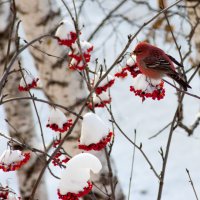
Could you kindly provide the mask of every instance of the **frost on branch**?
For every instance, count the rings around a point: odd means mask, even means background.
[[[164,83],[161,79],[157,80],[148,78],[144,75],[143,74],[139,74],[138,76],[134,78],[133,82],[133,86],[130,86],[130,91],[135,93],[136,96],[140,96],[144,102],[145,98],[152,98],[153,100],[157,99],[158,100],[163,99],[165,95],[165,90],[163,87]]]
[[[83,117],[81,133],[79,148],[87,151],[94,150],[98,151],[103,149],[110,141],[113,135],[113,133],[109,131],[109,129],[103,121],[96,114],[92,113],[86,113]]]
[[[92,111],[94,106],[95,109],[97,107],[102,108],[106,106],[106,105],[111,103],[111,98],[107,91],[105,92],[104,92],[98,95],[95,93],[94,92],[92,97],[93,99],[93,104],[92,102],[88,103],[88,106]]]
[[[1,156],[0,159],[0,169],[1,169],[6,172],[10,171],[14,171],[17,170],[23,165],[30,159],[30,153],[24,153],[18,150],[5,150]]]
[[[98,158],[91,154],[87,153],[82,153],[75,156],[67,162],[66,167],[62,173],[60,183],[59,182],[58,195],[59,199],[66,200],[78,200],[78,198],[83,196],[90,192],[92,188],[92,184],[90,181],[90,170],[94,173],[99,173],[102,167],[101,163]]]
[[[60,45],[64,45],[70,47],[71,47],[73,43],[77,40],[77,36],[76,31],[73,24],[72,24],[66,20],[62,20],[60,24],[55,34],[55,35],[58,39],[59,46]]]
[[[64,132],[68,130],[71,126],[72,125],[72,121],[70,118],[69,121],[62,111],[56,108],[52,108],[48,121],[48,124],[46,126],[57,132]]]
[[[39,79],[34,77],[32,74],[25,72],[24,74],[24,78],[23,76],[20,81],[19,88],[18,86],[19,91],[28,91],[32,88],[33,88],[37,87],[37,83]]]
[[[108,74],[107,77],[106,77],[102,80],[98,86],[95,91],[97,95],[98,94],[102,94],[100,93],[107,91],[107,89],[111,87],[114,83],[115,81],[114,77]],[[95,75],[93,83],[93,86],[97,85],[96,84],[106,72],[98,72],[97,75]]]

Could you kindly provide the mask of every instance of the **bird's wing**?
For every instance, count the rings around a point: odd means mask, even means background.
[[[154,70],[159,70],[165,72],[165,71],[169,71],[171,69],[172,71],[171,67],[171,63],[167,60],[163,58],[152,57],[151,55],[151,57],[147,57],[144,59],[143,60],[143,61],[145,64],[147,68]]]
[[[180,63],[173,57],[170,55],[166,54],[170,59],[170,60],[180,67],[184,68],[184,66]]]

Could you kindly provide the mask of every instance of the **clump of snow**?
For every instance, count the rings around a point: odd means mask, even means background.
[[[37,87],[37,83],[39,80],[39,79],[34,77],[32,74],[25,72],[24,75],[25,76],[21,78],[19,86],[19,90],[22,91],[28,91],[32,88],[33,88]]]
[[[57,108],[52,108],[48,121],[47,127],[50,127],[52,130],[60,132],[64,132],[68,130],[71,126],[72,124],[72,120],[70,119],[68,120],[64,113],[59,109]]]
[[[136,90],[140,90],[144,91],[148,93],[148,92],[152,92],[155,88],[156,87],[152,87],[158,85],[161,81],[161,79],[155,80],[157,79],[152,79],[148,78],[144,75],[142,74],[138,74],[138,76],[133,79],[133,85]]]
[[[80,41],[80,44],[82,53],[90,53],[93,49],[93,45],[90,43],[86,41]],[[80,54],[79,48],[77,43],[75,43],[72,45],[72,49],[69,53],[69,55],[75,55]]]
[[[15,195],[16,194],[10,193],[9,193],[7,197],[7,200],[19,200],[20,198]]]
[[[72,44],[71,48],[73,48],[69,51],[68,55],[73,58],[77,60],[77,61],[81,61],[82,59],[81,53],[82,52],[83,56],[84,57],[86,62],[89,62],[90,60],[91,55],[90,54],[93,50],[93,45],[90,43],[86,41],[80,41],[81,51],[81,52],[80,51],[79,47],[77,43]]]
[[[93,101],[94,102],[89,102],[88,105],[88,107],[92,110],[97,107],[99,108],[103,108],[104,107],[108,104],[110,104],[112,99],[111,98],[107,90],[106,92],[104,92],[99,94],[93,93],[92,97]]]
[[[112,75],[108,74],[100,83],[98,86],[99,87],[101,87],[107,85],[110,81],[114,80],[114,77]],[[96,84],[99,80],[106,72],[104,70],[103,72],[99,72],[95,75],[93,84],[96,85]]]
[[[136,90],[140,90],[144,91],[147,90],[149,83],[146,81],[147,77],[145,75],[141,74],[140,74],[135,78],[133,79],[133,83],[134,87]]]
[[[66,20],[62,20],[60,24],[56,31],[55,36],[57,37],[59,45],[64,45],[68,47],[70,47],[74,44],[77,39],[77,35],[74,25],[70,22]]]
[[[90,43],[86,41],[80,41],[81,48],[83,53],[88,53],[92,51],[93,49],[93,45]]]
[[[81,131],[80,144],[89,145],[94,143],[98,143],[101,140],[108,135],[109,131],[109,129],[108,127],[99,116],[93,113],[89,112],[90,113],[86,113],[83,117],[82,126]]]
[[[67,121],[67,117],[65,115],[60,109],[56,108],[52,108],[50,112],[49,121],[48,119],[48,124],[57,124],[59,128],[62,128],[64,123],[68,122]]]
[[[135,63],[136,58],[135,57],[133,54],[132,56],[129,56],[131,57],[127,60],[126,65],[130,67],[132,67]]]
[[[137,75],[133,80],[133,86],[130,86],[130,91],[135,93],[136,96],[140,96],[144,102],[145,98],[152,98],[154,101],[155,99],[159,100],[163,99],[165,95],[165,90],[163,87],[164,83],[161,79],[155,80],[157,79],[151,79],[146,77],[145,75],[141,74],[137,74]]]
[[[67,20],[62,20],[60,23],[60,24],[57,30],[56,31],[55,36],[56,36],[61,40],[70,40],[71,38],[70,32],[74,32],[74,33],[76,32],[73,24]]]
[[[71,159],[70,159],[66,165],[66,169],[62,173],[60,182],[59,186],[59,190],[62,195],[64,195],[68,193],[74,193],[76,194],[83,190],[83,188],[84,188],[88,186],[88,182],[90,178],[90,170],[94,173],[98,173],[101,169],[102,167],[101,163],[98,158],[91,154],[87,153],[82,153],[75,156]]]
[[[5,172],[18,170],[21,166],[25,164],[30,158],[30,153],[22,153],[21,151],[17,150],[5,150],[1,156],[0,159],[0,169],[1,169]]]
[[[10,150],[5,150],[2,154],[0,158],[0,163],[5,163],[3,164],[9,165],[15,162],[17,162],[21,161],[25,158],[21,151],[17,150],[12,150],[8,149]]]
[[[101,102],[110,101],[111,98],[110,97],[107,91],[105,92],[104,92],[98,95],[95,93],[93,93],[93,100],[94,104],[101,104]]]

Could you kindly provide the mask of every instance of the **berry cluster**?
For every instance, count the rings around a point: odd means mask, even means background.
[[[18,170],[21,166],[27,163],[27,162],[30,158],[30,153],[22,153],[22,154],[24,157],[24,159],[20,161],[11,163],[12,164],[8,164],[1,162],[0,165],[0,169],[1,169],[5,172]]]
[[[9,200],[7,199],[12,200],[10,199],[17,200],[21,200],[21,197],[17,197],[16,193],[11,190],[8,186],[4,187],[0,186],[0,200]]]
[[[72,126],[73,122],[72,124],[72,119],[70,119],[65,123],[64,123],[62,128],[60,128],[57,124],[53,123],[55,124],[47,124],[46,127],[48,127],[55,131],[56,132],[61,132],[62,133],[69,130],[69,128]]]
[[[54,140],[53,145],[54,148],[58,148],[56,147],[60,144],[61,140]]]
[[[128,76],[128,75],[127,71],[131,73],[131,74],[134,79],[137,75],[141,73],[139,69],[140,68],[138,68],[136,63],[135,62],[132,66],[126,65],[126,67],[124,67],[121,71],[116,73],[115,76],[119,78],[124,78]]]
[[[95,91],[97,95],[98,93],[98,95],[101,94],[102,92],[106,92],[108,88],[109,88],[114,84],[115,80],[113,80],[115,79],[111,80],[106,84],[102,86],[97,87]]]
[[[109,134],[104,138],[97,143],[93,144],[95,143],[89,145],[85,145],[81,144],[78,145],[79,149],[81,149],[87,151],[93,150],[98,151],[103,150],[101,149],[105,148],[106,145],[110,142],[113,135],[113,132],[109,132]]]
[[[54,157],[52,161],[52,163],[54,166],[58,166],[62,164],[63,163],[67,163],[70,159],[70,158],[66,156],[64,159],[59,158],[63,155],[61,152],[62,151],[58,151]]]
[[[139,90],[134,90],[136,89],[132,86],[130,86],[130,91],[135,93],[136,96],[140,96],[142,98],[142,102],[143,100],[144,102],[145,98],[152,98],[153,100],[157,100],[155,99],[159,100],[163,99],[165,95],[165,90],[162,85],[162,87],[161,88],[159,83],[159,85],[156,85],[155,88],[152,93],[145,93],[145,91]]]
[[[92,104],[92,102],[89,102],[88,105],[89,109],[93,110],[93,107],[103,108],[104,107],[108,104],[110,104],[112,100],[111,97],[107,100],[101,100],[100,103],[96,103]]]
[[[83,188],[83,191],[81,191],[78,193],[77,194],[69,192],[68,193],[64,195],[60,194],[60,190],[58,188],[57,195],[58,193],[58,198],[62,200],[77,200],[81,197],[82,197],[87,194],[91,191],[93,186],[91,182],[88,181],[87,184],[88,182],[88,186]]]
[[[76,32],[74,32],[70,31],[69,33],[69,37],[68,38],[70,39],[60,39],[58,36],[57,38],[59,46],[60,45],[64,45],[68,47],[71,47],[74,42],[75,44],[76,39],[77,41],[77,36]]]
[[[21,85],[18,86],[18,90],[21,91],[28,91],[33,88],[36,88],[37,87],[37,83],[39,80],[39,78],[35,78],[37,79],[33,78],[31,83],[27,83],[25,86]]]

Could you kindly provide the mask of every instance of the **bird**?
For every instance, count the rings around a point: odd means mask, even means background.
[[[136,46],[132,53],[132,54],[136,56],[136,63],[138,66],[141,72],[149,78],[156,79],[161,79],[165,76],[169,77],[179,84],[186,92],[187,88],[191,88],[191,86],[184,80],[180,74],[176,72],[174,65],[175,64],[181,67],[183,67],[183,65],[179,63],[176,59],[171,56],[167,54],[161,49],[146,42],[141,42],[136,45]]]

